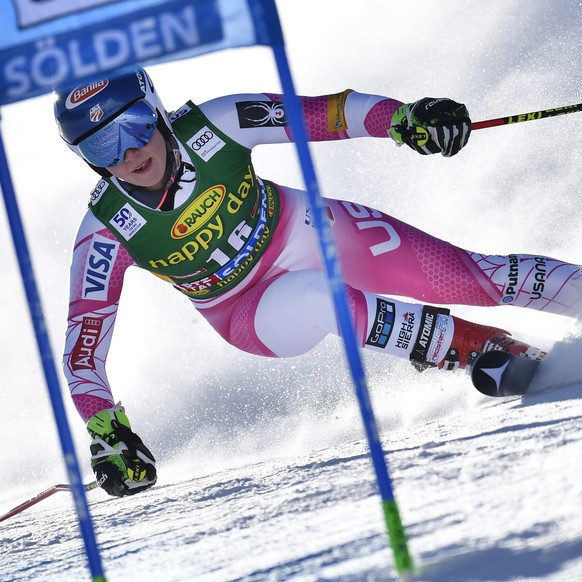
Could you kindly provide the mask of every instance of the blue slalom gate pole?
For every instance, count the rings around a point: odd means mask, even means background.
[[[309,148],[307,136],[284,45],[283,35],[274,0],[262,0],[265,21],[269,29],[269,35],[284,95],[290,123],[311,207],[334,303],[336,314],[348,361],[378,483],[389,540],[393,552],[396,569],[400,573],[413,571],[413,563],[408,547],[407,540],[395,498],[370,399],[359,347],[356,339],[352,317],[349,308],[341,268],[330,229],[326,227],[323,206],[313,163]]]
[[[78,519],[93,582],[106,582],[103,569],[79,467],[62,397],[40,299],[33,271],[32,264],[12,181],[0,128],[0,185],[5,203],[13,240],[40,356],[59,436]]]

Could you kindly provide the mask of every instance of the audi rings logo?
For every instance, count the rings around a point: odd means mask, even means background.
[[[100,336],[102,331],[103,319],[84,317],[80,329],[78,337],[72,351],[70,358],[70,365],[74,371],[83,370],[95,370],[95,353],[99,345]]]
[[[190,143],[190,145],[194,151],[198,151],[205,145],[211,141],[215,134],[210,130],[206,130]]]
[[[224,141],[211,129],[207,126],[205,126],[188,140],[188,145],[194,152],[197,155],[205,161],[207,161],[226,145]]]

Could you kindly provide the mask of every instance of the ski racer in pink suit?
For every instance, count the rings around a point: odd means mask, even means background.
[[[330,333],[339,334],[306,194],[257,177],[251,163],[251,150],[258,144],[288,143],[293,140],[280,94],[241,94],[217,98],[197,106],[190,101],[168,116],[146,72],[139,67],[124,75],[101,79],[73,89],[56,92],[55,115],[61,136],[102,178],[93,191],[76,239],[72,263],[64,367],[72,398],[91,435],[91,463],[99,485],[112,495],[123,496],[144,490],[156,482],[155,457],[132,430],[123,407],[115,404],[105,368],[126,269],[137,264],[181,291],[226,341],[244,351],[269,357],[289,357],[306,353]],[[325,211],[339,254],[360,346],[410,360],[416,367],[469,368],[479,353],[496,348],[537,359],[544,353],[512,338],[505,331],[464,321],[431,304],[511,305],[562,314],[576,314],[581,300],[580,267],[547,257],[521,254],[491,256],[463,250],[365,205],[350,201],[325,199]],[[367,137],[390,138],[423,154],[455,155],[468,141],[471,123],[465,106],[448,99],[425,98],[409,105],[391,98],[347,90],[340,94],[299,98],[311,142]],[[385,294],[411,298],[420,302],[403,302]]]

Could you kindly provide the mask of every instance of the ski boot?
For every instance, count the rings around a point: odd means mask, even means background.
[[[469,372],[477,357],[482,353],[493,350],[498,350],[536,360],[542,359],[546,354],[541,350],[513,338],[510,333],[499,328],[485,326],[464,320],[457,317],[451,316],[454,322],[454,334],[453,339],[445,357],[437,366],[442,369],[447,370],[465,369]]]

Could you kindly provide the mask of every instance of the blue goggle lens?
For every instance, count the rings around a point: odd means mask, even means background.
[[[141,148],[148,144],[152,138],[156,128],[157,118],[157,112],[150,107],[145,101],[141,100],[130,107],[97,131],[81,141],[77,147],[85,159],[91,164],[98,167],[110,167],[119,165],[123,160],[126,150],[133,148]]]

